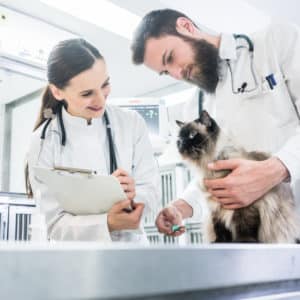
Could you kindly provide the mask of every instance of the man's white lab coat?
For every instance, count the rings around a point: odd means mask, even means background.
[[[221,77],[214,95],[205,95],[203,106],[217,121],[220,127],[224,128],[243,146],[248,150],[257,150],[266,151],[279,158],[285,165],[289,171],[298,207],[300,203],[300,130],[299,121],[300,99],[300,31],[296,26],[277,24],[273,24],[266,29],[249,36],[254,45],[253,64],[254,77],[251,71],[251,58],[247,42],[242,39],[236,39],[231,35],[222,34],[219,55],[222,61]],[[203,198],[194,180],[180,197],[186,200],[194,209],[194,214],[197,215],[201,210],[199,199]],[[196,102],[191,102],[186,106],[185,119],[192,120],[197,118]],[[235,95],[232,90],[236,91],[245,81],[247,84],[246,91]],[[276,82],[272,89],[266,77],[272,75]],[[229,60],[232,70],[232,77],[226,60]]]

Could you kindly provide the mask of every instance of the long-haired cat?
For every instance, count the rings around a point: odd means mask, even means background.
[[[290,243],[299,242],[300,232],[299,222],[291,189],[289,183],[281,183],[273,188],[263,196],[249,206],[233,210],[225,209],[214,199],[207,192],[202,182],[199,187],[206,193],[210,214],[205,223],[205,238],[210,242],[252,242],[275,243]],[[188,123],[176,121],[180,127],[179,136],[177,143],[178,149],[183,158],[191,162],[201,171],[203,177],[208,179],[225,177],[231,170],[215,171],[208,170],[207,163],[220,159],[241,158],[258,161],[267,159],[271,156],[262,152],[248,152],[244,149],[237,146],[230,138],[225,135],[216,122],[206,111],[203,111],[198,119]]]

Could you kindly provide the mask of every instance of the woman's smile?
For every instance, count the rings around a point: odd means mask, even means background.
[[[99,107],[95,106],[97,107],[93,106],[89,106],[91,107],[86,107],[89,109],[95,112],[98,112],[102,110],[103,108],[104,107]]]

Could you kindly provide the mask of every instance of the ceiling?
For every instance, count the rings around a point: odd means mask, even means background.
[[[130,41],[87,22],[85,22],[46,5],[36,0],[0,0],[0,5],[10,8],[42,20],[59,27],[70,31],[91,41],[102,53],[106,59],[111,79],[112,87],[112,96],[119,97],[142,96],[158,96],[179,90],[187,87],[187,85],[166,77],[161,77],[142,66],[134,66],[131,62]],[[240,32],[247,32],[255,30],[269,22],[268,16],[285,19],[300,24],[298,14],[300,6],[299,1],[295,0],[244,0],[212,0],[208,1],[200,0],[153,0],[149,1],[145,0],[111,0],[111,2],[129,10],[137,15],[141,16],[154,9],[169,7],[183,11],[198,23],[217,31]]]

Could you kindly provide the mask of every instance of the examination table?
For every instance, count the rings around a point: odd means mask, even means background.
[[[142,299],[180,299],[184,300],[195,299],[264,299],[257,296],[270,295],[284,295],[283,299],[300,299],[300,245],[290,245],[220,244],[216,245],[178,246],[156,246],[140,247],[121,244],[107,245],[96,243],[67,243],[33,243],[1,242],[0,247],[0,299]]]

